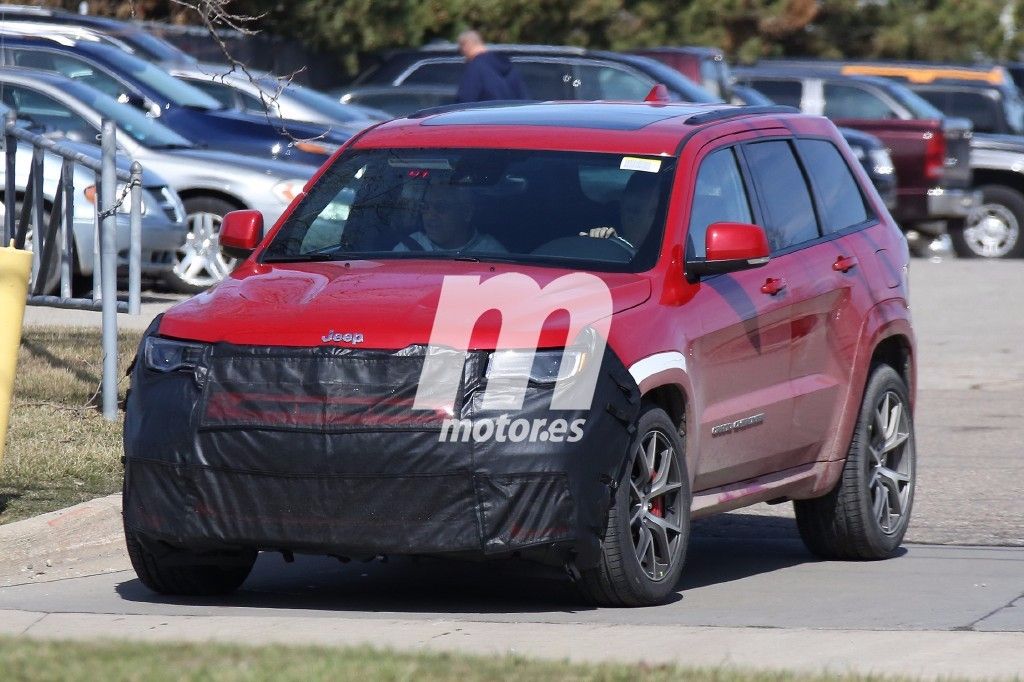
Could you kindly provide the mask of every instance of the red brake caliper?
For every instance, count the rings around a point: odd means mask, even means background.
[[[657,517],[664,518],[664,502],[663,495],[651,500],[651,506],[650,513]],[[653,481],[655,477],[655,473],[652,472],[651,479]]]

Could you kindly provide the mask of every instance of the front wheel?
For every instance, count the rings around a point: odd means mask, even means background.
[[[822,498],[794,501],[798,529],[805,544],[814,554],[827,559],[875,560],[891,557],[901,544],[908,526],[914,497],[916,470],[916,458],[913,425],[907,386],[898,373],[889,365],[878,365],[871,372],[863,398],[857,422],[840,479],[833,490]]]
[[[1001,185],[985,185],[980,188],[983,198],[982,203],[971,212],[963,228],[950,230],[950,236],[957,255],[964,258],[1024,258],[1024,236],[1021,231],[1024,224],[1024,194],[1012,188]]]
[[[147,543],[133,531],[126,527],[125,534],[127,549],[131,563],[140,581],[148,588],[160,594],[188,596],[206,596],[227,594],[236,590],[248,577],[257,556],[255,551],[226,552],[217,554],[201,554],[161,545],[158,551],[153,543]]]
[[[597,567],[582,572],[579,585],[585,597],[593,603],[609,606],[647,606],[662,603],[674,592],[682,570],[689,535],[691,495],[682,442],[677,427],[664,410],[650,405],[642,411],[638,424],[637,436],[630,450],[624,474],[616,489],[614,502],[609,512],[600,562]]]
[[[192,197],[183,201],[187,217],[188,231],[185,242],[176,253],[172,272],[167,275],[166,282],[169,287],[182,293],[192,294],[199,293],[225,279],[237,264],[237,260],[224,257],[220,250],[219,234],[224,215],[236,209],[230,202],[214,197]]]

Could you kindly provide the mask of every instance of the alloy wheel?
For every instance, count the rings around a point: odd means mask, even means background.
[[[175,254],[174,275],[184,283],[197,287],[208,287],[218,283],[228,276],[237,263],[237,259],[228,259],[221,254],[219,242],[219,232],[222,222],[222,216],[208,212],[197,212],[188,215],[189,232],[184,243]]]
[[[1005,205],[993,203],[984,203],[972,212],[964,229],[964,239],[968,247],[978,256],[989,258],[1002,258],[1012,251],[1020,238],[1020,224],[1013,212]]]
[[[874,409],[872,421],[869,427],[869,488],[872,504],[873,515],[883,533],[891,535],[898,531],[908,510],[913,481],[913,444],[907,407],[901,397],[894,391],[887,391]]]
[[[661,580],[672,571],[673,565],[681,555],[679,547],[684,540],[682,526],[686,510],[682,509],[682,473],[674,447],[665,434],[658,430],[651,430],[644,435],[634,452],[629,482],[630,528],[634,551],[641,568],[649,578],[656,581]]]

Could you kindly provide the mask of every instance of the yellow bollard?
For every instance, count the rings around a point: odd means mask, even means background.
[[[0,462],[2,464],[11,403],[13,392],[17,358],[19,349],[33,255],[29,251],[15,249],[13,239],[9,248],[0,248]]]

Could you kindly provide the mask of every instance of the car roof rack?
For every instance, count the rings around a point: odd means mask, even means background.
[[[417,119],[440,114],[470,109],[479,109],[518,105],[538,104],[541,100],[489,100],[491,101],[468,102],[456,103],[425,108],[416,111],[408,115],[406,118],[413,119]]]
[[[688,125],[698,125],[731,118],[743,116],[765,114],[788,114],[801,113],[799,109],[791,106],[781,105],[755,105],[753,106],[744,106],[716,109],[691,115],[683,121]]]

